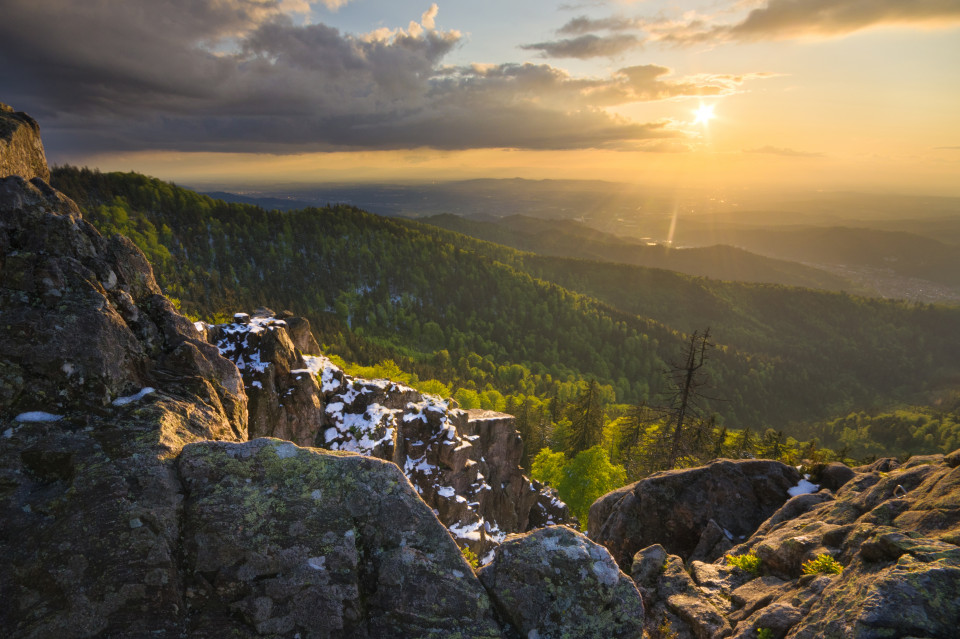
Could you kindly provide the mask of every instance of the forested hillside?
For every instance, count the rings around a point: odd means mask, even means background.
[[[905,398],[957,380],[960,369],[960,310],[869,301],[841,294],[768,286],[717,283],[665,271],[534,256],[407,220],[385,219],[345,206],[282,212],[217,201],[137,174],[103,174],[62,167],[55,172],[54,184],[81,204],[87,218],[105,232],[124,232],[146,250],[164,290],[180,300],[185,311],[207,318],[260,305],[287,308],[311,318],[320,339],[335,353],[368,365],[392,357],[407,370],[473,391],[513,394],[514,407],[524,396],[570,400],[586,379],[595,378],[622,404],[654,400],[663,383],[662,370],[683,351],[685,334],[709,324],[718,347],[710,361],[711,395],[726,400],[706,403],[729,427],[777,428]]]
[[[663,244],[652,245],[635,238],[621,238],[589,227],[583,223],[571,220],[550,220],[516,215],[488,221],[476,220],[446,214],[423,218],[419,221],[488,241],[547,256],[570,257],[658,268],[719,280],[772,283],[830,290],[855,290],[855,284],[828,272],[793,262],[761,256],[732,246],[718,245],[696,248],[673,249]]]

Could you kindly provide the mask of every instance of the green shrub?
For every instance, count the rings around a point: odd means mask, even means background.
[[[726,559],[728,564],[747,572],[755,576],[759,576],[762,561],[754,552],[742,555],[727,555]]]
[[[463,547],[461,551],[464,557],[470,566],[475,570],[479,567],[479,559],[475,553],[468,547]]]
[[[840,574],[843,569],[841,564],[828,554],[819,554],[816,558],[805,562],[802,567],[803,574]]]
[[[773,630],[769,628],[757,628],[757,639],[774,639],[775,636]]]

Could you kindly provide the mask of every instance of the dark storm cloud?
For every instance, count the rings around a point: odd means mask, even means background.
[[[598,36],[591,33],[574,38],[525,45],[521,45],[522,49],[540,51],[544,57],[589,59],[596,57],[610,57],[618,55],[639,46],[643,43],[638,37],[628,34],[615,34],[604,36]]]
[[[85,2],[67,0],[6,0],[0,28],[0,99],[39,118],[49,152],[58,153],[154,149],[288,153],[322,150],[415,148],[425,146],[447,149],[506,147],[541,149],[609,147],[680,136],[662,123],[640,124],[608,114],[603,107],[648,99],[733,92],[742,80],[718,76],[669,80],[666,68],[653,73],[624,69],[607,78],[579,79],[548,65],[506,65],[451,68],[443,65],[443,58],[459,45],[460,33],[435,28],[436,5],[406,28],[350,36],[324,24],[298,25],[284,8],[297,3],[268,0],[104,0]]]

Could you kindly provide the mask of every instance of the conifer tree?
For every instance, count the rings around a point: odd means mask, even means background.
[[[602,438],[604,414],[604,407],[599,384],[596,380],[592,379],[585,390],[578,397],[572,407],[570,425],[565,450],[568,456],[572,457],[600,443]]]

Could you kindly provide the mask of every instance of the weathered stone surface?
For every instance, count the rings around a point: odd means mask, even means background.
[[[5,637],[181,636],[184,608],[179,558],[182,490],[172,462],[185,443],[208,439],[238,440],[246,438],[246,401],[238,371],[209,345],[196,339],[191,325],[162,297],[144,256],[125,238],[104,239],[81,218],[75,205],[41,180],[0,179],[0,458],[0,589],[6,601],[0,612]]]
[[[312,333],[309,320],[305,318],[296,316],[289,312],[285,312],[278,316],[278,318],[286,321],[288,333],[292,342],[301,353],[312,355],[320,355],[320,348]]]
[[[760,629],[769,630],[775,638],[779,639],[785,636],[801,619],[803,613],[795,607],[787,603],[775,603],[754,614],[738,625],[738,631],[732,639],[755,639]]]
[[[479,571],[479,577],[489,593],[500,615],[525,637],[537,637],[541,639],[580,638],[640,638],[643,629],[644,609],[637,588],[627,576],[621,572],[608,551],[572,529],[558,526],[545,528],[509,539],[499,546],[492,562]]]
[[[701,590],[686,570],[682,560],[675,555],[667,555],[657,573],[650,577],[651,568],[660,561],[662,547],[654,546],[636,555],[632,573],[642,579],[641,591],[647,611],[646,629],[653,637],[668,636],[673,633],[680,637],[695,637],[699,639],[728,636],[731,632],[730,624],[725,620],[722,613]]]
[[[70,414],[55,422],[23,423],[0,418],[0,521],[0,588],[6,604],[0,608],[0,624],[6,636],[27,638],[113,636],[180,636],[184,610],[179,561],[181,489],[172,461],[185,442],[232,437],[232,430],[222,430],[222,420],[204,405],[152,394],[131,405],[104,410],[101,415]]]
[[[10,106],[0,103],[0,178],[17,175],[27,180],[38,178],[49,182],[50,176],[40,135],[39,126],[35,120],[23,112],[17,112]]]
[[[261,635],[379,638],[396,637],[500,637],[500,630],[493,617],[490,602],[454,542],[394,465],[368,457],[297,448],[293,443],[261,438],[244,444],[206,442],[185,447],[178,464],[186,490],[183,535],[188,573],[189,606],[204,613],[191,619],[190,636],[222,636],[222,629],[236,626],[238,618]]]
[[[658,542],[671,553],[689,557],[694,551],[711,520],[731,539],[737,541],[745,539],[788,499],[787,490],[798,482],[800,476],[798,470],[779,462],[767,460],[719,460],[699,468],[658,473],[600,499],[591,507],[589,521],[591,539],[606,546],[623,565],[628,565],[636,550]]]
[[[269,309],[259,309],[252,317],[239,313],[234,323],[214,326],[200,325],[206,338],[217,347],[222,355],[233,362],[241,373],[248,401],[249,432],[251,437],[276,437],[288,440],[302,446],[315,446],[324,425],[324,403],[314,371],[309,368],[301,352],[290,339],[287,320],[277,320]]]
[[[837,462],[832,462],[819,469],[816,475],[816,481],[823,487],[835,492],[844,484],[855,476],[855,471],[844,464]]]
[[[775,636],[797,639],[856,637],[954,637],[960,624],[960,548],[957,530],[960,525],[960,468],[950,463],[952,456],[935,456],[900,465],[886,460],[857,472],[839,486],[835,496],[829,491],[794,497],[762,524],[748,541],[730,551],[736,554],[755,553],[761,560],[762,577],[737,584],[724,569],[722,558],[714,566],[718,574],[695,561],[693,566],[700,597],[713,602],[729,600],[730,607],[714,604],[732,626],[736,637],[754,637],[758,628],[769,628]],[[841,574],[803,574],[802,564],[822,554],[832,555],[842,566]],[[658,584],[650,597],[661,600],[672,592],[669,584]],[[668,617],[679,623],[679,615]]]
[[[0,417],[41,410],[55,415],[79,409],[100,409],[147,386],[192,401],[200,394],[205,405],[222,418],[222,428],[231,428],[239,436],[246,436],[246,399],[237,369],[222,359],[213,347],[196,338],[196,331],[160,294],[148,263],[130,241],[122,238],[105,239],[81,217],[75,204],[37,178],[29,183],[16,176],[0,180],[0,324],[6,329],[0,332]]]

